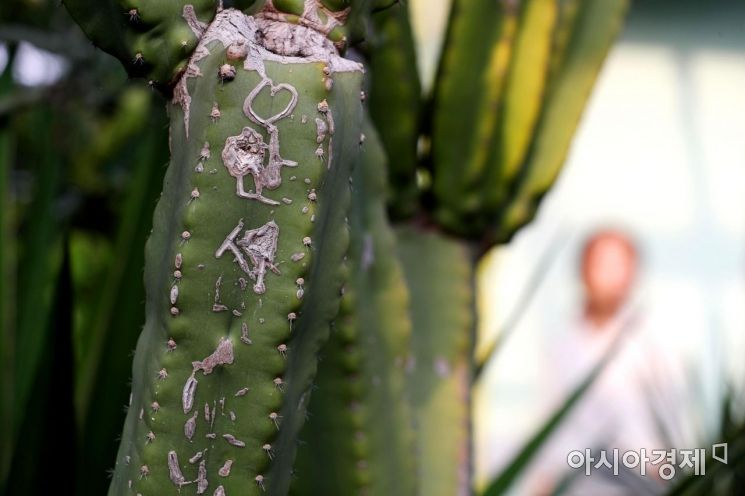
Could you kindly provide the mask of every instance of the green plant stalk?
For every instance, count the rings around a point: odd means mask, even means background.
[[[54,292],[58,282],[62,258],[61,219],[55,215],[33,215],[32,212],[54,212],[63,169],[60,159],[51,147],[28,147],[35,150],[33,156],[26,157],[37,180],[34,185],[33,201],[28,207],[22,223],[18,224],[22,234],[18,236],[17,279],[15,300],[17,304],[15,313],[16,319],[14,356],[15,360],[14,437],[25,415],[25,406],[34,394],[34,383],[47,348],[51,347],[50,337],[54,320],[51,310]],[[47,109],[35,109],[22,117],[27,120],[18,126],[24,130],[18,132],[18,139],[33,141],[40,133],[48,134],[53,123],[52,117]]]
[[[330,321],[336,316],[344,274],[342,261],[346,252],[350,165],[358,153],[361,121],[361,66],[340,57],[322,35],[310,36],[302,46],[294,45],[296,25],[228,10],[221,11],[205,31],[184,76],[176,86],[170,111],[172,157],[146,249],[147,320],[135,353],[132,397],[109,494],[286,494],[290,483],[297,434],[304,420],[318,351],[328,337]],[[279,55],[254,42],[258,30],[274,49],[306,50],[306,57]]]
[[[559,3],[556,15],[556,27],[553,34],[552,52],[550,60],[548,78],[551,80],[555,80],[556,75],[563,65],[565,59],[576,21],[584,0],[564,0]]]
[[[164,88],[173,83],[186,68],[187,61],[194,50],[206,26],[215,16],[218,5],[214,0],[177,0],[165,1],[131,0],[64,0],[65,6],[89,38],[99,47],[118,58],[130,75],[147,78],[153,85]]]
[[[463,212],[479,212],[482,201],[482,176],[485,169],[491,165],[487,163],[488,152],[494,145],[499,112],[503,98],[505,77],[509,69],[519,11],[517,7],[505,2],[455,0],[452,5],[447,34],[438,72],[433,101],[432,132],[432,155],[433,193],[437,201],[436,219],[439,224],[460,235],[472,233]],[[492,18],[492,23],[483,21]]]
[[[740,421],[739,425],[733,426],[733,430],[724,437],[715,439],[716,443],[727,442],[727,464],[713,459],[713,452],[708,452],[704,461],[706,469],[706,474],[687,473],[681,476],[666,493],[667,496],[697,496],[703,494],[714,494],[737,495],[741,490],[741,480],[744,469],[745,461],[745,425]]]
[[[369,105],[371,117],[377,128],[388,155],[395,158],[388,163],[391,213],[397,218],[407,217],[415,213],[418,193],[416,179],[418,160],[417,146],[422,109],[421,87],[419,78],[412,30],[406,5],[398,4],[372,16],[374,29],[370,42],[371,48],[367,57],[370,71]]]
[[[385,155],[376,132],[369,123],[365,127],[361,158],[353,172],[353,198],[350,216],[351,239],[349,261],[352,276],[346,286],[342,306],[329,343],[324,347],[309,413],[309,420],[301,434],[302,441],[293,493],[299,495],[338,494],[361,494],[386,496],[394,494],[408,495],[415,494],[414,449],[409,410],[405,397],[405,365],[409,350],[411,326],[408,309],[409,295],[397,255],[394,233],[387,220],[385,194]]]
[[[487,161],[494,165],[486,169],[483,177],[488,189],[486,195],[497,198],[505,195],[504,184],[517,173],[530,144],[543,101],[552,48],[553,36],[557,14],[557,8],[555,0],[531,0],[522,4],[517,32],[515,37],[509,70],[506,76],[502,110],[499,116],[495,146],[490,149]]]
[[[49,447],[49,439],[56,439],[60,446],[75,446],[75,430],[72,401],[72,344],[70,340],[72,307],[69,280],[69,261],[65,247],[67,243],[64,235],[60,235],[58,253],[52,254],[57,260],[56,270],[53,274],[47,311],[43,313],[45,318],[44,327],[45,332],[43,345],[39,350],[38,361],[34,370],[32,393],[25,404],[14,433],[17,439],[9,480],[4,494],[46,494],[54,483],[47,478],[38,477],[38,467],[54,464],[65,473],[74,473],[74,456],[67,456],[60,460]],[[48,422],[49,412],[54,412],[54,422]],[[55,151],[49,146],[48,151]]]
[[[469,495],[471,480],[470,410],[471,358],[474,334],[474,283],[473,256],[470,249],[464,242],[430,231],[407,227],[397,229],[398,248],[411,296],[411,314],[413,326],[409,369],[408,392],[412,403],[416,440],[418,494],[430,496]]]
[[[14,319],[15,301],[15,260],[16,256],[12,233],[12,224],[10,198],[10,176],[12,160],[11,146],[12,138],[11,131],[6,128],[0,128],[0,191],[2,206],[0,210],[0,358],[2,365],[0,417],[0,489],[4,486],[10,469],[14,442],[13,416],[14,376],[15,363],[14,359],[15,327]]]
[[[542,197],[556,178],[565,160],[571,141],[597,75],[612,42],[620,30],[627,6],[627,0],[604,2],[573,0],[557,3],[547,0],[529,0],[518,3],[456,0],[453,5],[434,98],[431,163],[433,175],[434,220],[449,232],[490,245],[505,242],[533,216]],[[496,19],[493,23],[483,23],[484,18]]]
[[[583,0],[575,14],[565,13],[567,23],[571,23],[570,35],[563,30],[569,29],[560,21],[559,28],[560,36],[568,36],[558,53],[562,65],[552,67],[543,104],[526,158],[519,172],[510,182],[508,190],[515,192],[498,207],[499,216],[496,239],[501,242],[507,242],[517,230],[532,219],[542,198],[556,179],[567,156],[574,135],[596,79],[613,41],[620,31],[629,4],[628,0],[612,0],[601,2]]]
[[[450,44],[442,59],[440,82],[437,88],[433,136],[434,193],[439,203],[434,217],[448,230],[462,236],[481,238],[495,215],[495,204],[509,194],[507,179],[516,174],[530,143],[542,103],[552,46],[557,7],[552,0],[530,0],[517,4],[502,2],[456,2],[453,6],[448,37]],[[482,21],[486,16],[498,19],[492,26]],[[471,50],[475,43],[484,44],[483,48]],[[471,67],[480,67],[481,71],[474,71]],[[481,35],[478,41],[473,38],[477,34]]]
[[[2,432],[3,460],[3,490],[12,493],[22,493],[35,485],[26,476],[33,465],[30,460],[42,444],[42,440],[35,437],[28,427],[39,428],[29,421],[31,412],[46,404],[47,396],[41,393],[38,385],[46,380],[54,358],[56,330],[65,333],[64,314],[56,313],[53,304],[61,276],[63,222],[56,209],[64,163],[51,146],[39,146],[39,136],[50,136],[56,123],[53,115],[46,107],[15,114],[0,132],[5,142],[3,171],[6,193],[2,200],[9,201],[2,213],[3,237],[8,236],[2,247],[3,290],[1,356],[10,358],[2,364],[9,369],[2,374],[8,389],[3,386],[3,427],[8,430]],[[34,179],[25,195],[11,185],[11,171],[21,163],[14,161],[18,150],[27,150],[24,157],[26,169]],[[64,437],[72,433],[71,426],[63,425],[65,417],[69,412],[64,404],[58,404],[57,414]],[[52,213],[45,215],[35,215],[39,212]],[[67,350],[59,350],[61,356]]]
[[[0,358],[1,362],[0,395],[0,491],[4,488],[11,466],[14,444],[14,420],[15,368],[14,352],[15,344],[15,328],[16,284],[15,269],[17,256],[13,233],[14,225],[10,179],[15,154],[12,145],[15,137],[6,122],[0,122],[0,208],[0,262]],[[9,52],[8,64],[0,76],[0,97],[6,99],[13,89],[12,68],[16,51],[12,48]]]

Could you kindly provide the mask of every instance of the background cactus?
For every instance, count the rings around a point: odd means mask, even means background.
[[[405,370],[409,366],[411,325],[408,313],[409,295],[402,268],[397,256],[395,235],[387,220],[385,199],[386,159],[378,136],[368,121],[365,127],[361,156],[354,169],[350,218],[351,243],[349,252],[350,278],[345,287],[343,306],[333,328],[331,340],[323,351],[309,412],[309,421],[302,432],[294,493],[306,495],[360,493],[373,495],[412,494],[416,485],[413,436],[408,402],[402,400],[407,396]]]
[[[495,243],[507,241],[532,218],[541,199],[558,174],[593,83],[611,43],[619,31],[627,5],[627,1],[589,2],[578,1],[476,2],[454,0],[434,93],[425,106],[432,109],[432,125],[411,134],[429,145],[420,151],[418,168],[431,178],[431,189],[422,189],[418,206],[409,210],[420,232],[406,228],[399,237],[403,261],[412,295],[413,350],[416,367],[410,378],[419,456],[419,494],[465,494],[470,486],[468,427],[470,389],[474,371],[475,322],[472,296],[475,267],[481,254]],[[449,404],[435,406],[427,391],[449,390]],[[442,412],[450,412],[450,436],[443,436]],[[401,153],[397,142],[387,149],[394,162]],[[449,239],[435,233],[441,229],[462,240]],[[425,246],[443,250],[429,258]],[[408,119],[415,119],[416,107],[408,107]],[[383,112],[380,127],[390,127]],[[449,260],[447,267],[433,260]],[[422,225],[429,233],[420,238]],[[409,139],[409,149],[417,144]]]
[[[595,75],[624,15],[625,1],[454,1],[434,94],[422,95],[407,8],[393,1],[298,0],[169,2],[153,0],[64,0],[69,11],[95,45],[116,56],[131,76],[143,77],[168,98],[169,138],[143,89],[131,90],[111,124],[82,156],[80,177],[133,136],[141,150],[135,181],[144,187],[126,199],[117,245],[94,278],[75,263],[96,252],[96,240],[82,235],[72,244],[59,241],[59,226],[43,223],[27,231],[52,254],[35,273],[49,294],[71,285],[83,297],[108,279],[112,288],[87,298],[101,303],[80,317],[75,400],[78,426],[93,426],[82,437],[78,488],[100,495],[103,482],[88,475],[112,461],[97,437],[110,435],[113,402],[99,409],[102,397],[126,387],[126,373],[96,374],[105,363],[124,363],[137,331],[140,257],[124,241],[141,242],[147,230],[148,204],[161,177],[166,143],[171,155],[145,256],[146,320],[132,366],[132,394],[109,494],[427,494],[467,494],[472,490],[470,409],[475,326],[474,273],[480,255],[496,242],[508,240],[529,219],[560,168]],[[43,325],[27,337],[28,355],[43,363]],[[33,376],[17,380],[24,405],[32,400]],[[51,205],[57,181],[53,175],[37,201]],[[372,121],[362,133],[363,99]],[[349,60],[338,55],[358,40]],[[305,443],[293,470],[297,439]],[[385,202],[396,225],[388,224]],[[36,319],[50,320],[50,310]],[[310,404],[309,422],[301,431]]]
[[[505,241],[534,216],[536,205],[555,179],[563,163],[590,90],[612,41],[619,31],[628,1],[590,2],[586,1],[475,2],[455,0],[434,98],[432,153],[433,192],[438,204],[434,217],[447,229],[470,238]],[[467,69],[476,66],[484,71],[475,78]],[[483,23],[483,18],[496,18],[496,23]]]
[[[400,4],[373,15],[373,28],[368,35],[370,39],[365,53],[369,66],[368,88],[370,113],[379,130],[381,139],[391,160],[388,160],[390,194],[388,198],[392,217],[396,219],[410,216],[416,212],[418,191],[416,176],[418,164],[417,146],[423,110],[422,91],[417,68],[415,47],[408,12]]]
[[[418,459],[417,473],[418,487],[417,494],[469,494],[471,485],[470,405],[471,399],[471,372],[470,357],[475,337],[473,256],[468,246],[457,240],[432,232],[409,228],[399,230],[399,251],[412,295],[412,363],[408,390],[412,402]]]
[[[218,5],[212,0],[165,2],[138,0],[105,1],[92,3],[84,0],[73,0],[64,2],[67,8],[89,37],[97,46],[114,55],[122,62],[130,75],[145,77],[153,84],[165,89],[185,70],[187,61],[194,50],[208,23],[213,20]]]

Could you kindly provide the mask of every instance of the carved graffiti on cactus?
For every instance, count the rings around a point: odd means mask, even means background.
[[[258,200],[263,203],[271,205],[279,205],[279,202],[270,199],[263,196],[262,191],[265,184],[264,178],[266,171],[264,164],[265,149],[268,148],[260,134],[249,127],[244,127],[241,134],[227,138],[222,154],[223,163],[231,175],[236,178],[236,193],[239,197]],[[246,175],[251,175],[254,181],[256,193],[245,191],[243,180]]]
[[[244,225],[242,218],[237,225],[228,235],[215,253],[216,258],[220,258],[226,251],[230,251],[235,256],[235,260],[243,271],[255,282],[253,289],[256,294],[263,294],[266,290],[264,279],[267,268],[279,275],[279,269],[273,264],[276,253],[279,234],[279,228],[275,222],[270,221],[258,228],[245,231],[243,237],[235,241]]]
[[[236,178],[236,193],[239,197],[257,200],[268,205],[280,205],[277,201],[265,197],[262,193],[264,187],[271,190],[277,189],[281,184],[281,166],[296,167],[298,162],[283,159],[280,155],[279,131],[275,123],[290,115],[297,104],[298,94],[294,87],[285,83],[275,85],[268,78],[264,78],[247,96],[243,108],[244,112],[252,121],[265,128],[269,137],[269,145],[265,143],[263,137],[256,131],[248,127],[244,127],[241,134],[227,138],[222,154],[223,163],[231,175]],[[265,86],[269,88],[269,94],[273,99],[279,92],[289,92],[290,100],[285,108],[278,113],[267,118],[261,117],[253,107],[254,101]],[[252,175],[256,192],[245,192],[243,178],[247,175]],[[269,151],[268,162],[264,164],[265,150]]]
[[[244,127],[240,135],[227,137],[222,154],[223,163],[231,175],[236,178],[236,193],[239,197],[256,200],[269,205],[278,205],[281,203],[263,196],[263,187],[272,190],[277,189],[281,184],[281,166],[296,167],[298,162],[283,159],[280,155],[279,131],[275,123],[290,115],[297,104],[298,94],[294,87],[285,83],[275,85],[268,78],[264,78],[247,96],[243,109],[245,114],[254,122],[266,129],[269,139],[269,145],[265,143],[262,135],[249,127]],[[290,100],[285,108],[278,113],[267,118],[261,117],[253,107],[254,101],[261,91],[268,86],[272,99],[280,92],[289,92]],[[243,180],[246,175],[252,176],[256,192],[245,191]],[[265,165],[265,150],[269,151],[268,161]]]

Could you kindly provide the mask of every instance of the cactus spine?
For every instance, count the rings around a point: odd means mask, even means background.
[[[328,325],[336,314],[343,277],[342,265],[348,238],[345,218],[349,199],[349,165],[359,146],[361,115],[360,95],[361,66],[341,58],[322,34],[303,29],[303,39],[292,38],[301,27],[260,15],[252,17],[231,9],[219,12],[205,31],[178,84],[170,107],[172,158],[146,250],[147,323],[139,340],[134,363],[133,392],[110,494],[285,494],[289,484],[296,435],[303,421],[309,387],[316,368],[315,355],[328,334]],[[274,53],[257,40],[269,38],[276,43]]]

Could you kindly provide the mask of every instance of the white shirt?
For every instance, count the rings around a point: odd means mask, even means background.
[[[609,322],[599,328],[582,317],[575,318],[574,328],[563,334],[552,343],[545,365],[546,412],[550,415],[564,404],[567,398],[589,375],[595,366],[602,361],[616,340],[620,339],[603,370],[590,387],[565,417],[531,465],[527,475],[529,488],[545,487],[558,483],[572,470],[567,463],[567,456],[572,450],[599,449],[608,450],[609,461],[614,448],[619,449],[619,459],[625,450],[664,449],[649,400],[655,382],[667,375],[664,349],[656,343],[637,314],[626,307]],[[634,494],[619,487],[617,481],[601,476],[585,477],[581,467],[568,493],[573,495],[596,494]],[[649,474],[646,483],[657,484]]]

